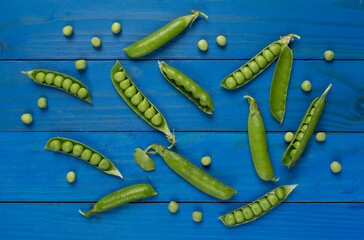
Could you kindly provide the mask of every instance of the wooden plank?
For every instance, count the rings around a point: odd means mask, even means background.
[[[92,205],[83,203],[69,204],[35,204],[1,203],[0,207],[2,211],[2,218],[0,218],[0,231],[3,239],[120,239],[230,239],[277,239],[282,240],[287,239],[305,239],[309,236],[314,239],[361,239],[364,233],[362,226],[362,217],[364,213],[364,204],[282,204],[266,215],[253,222],[234,228],[227,228],[216,218],[228,211],[242,206],[242,204],[204,204],[200,203],[180,204],[180,211],[172,215],[167,208],[168,203],[144,204],[130,204],[102,213],[100,218],[94,217],[87,219],[78,213],[78,209],[86,210]],[[201,223],[193,223],[191,215],[194,210],[203,211],[204,217]]]
[[[150,59],[201,59],[205,58],[214,59],[247,59],[252,57],[264,47],[284,35],[294,33],[301,35],[302,39],[294,44],[295,58],[304,59],[323,59],[323,52],[327,49],[335,50],[336,59],[363,59],[364,48],[362,27],[364,23],[364,17],[362,13],[362,3],[358,1],[341,1],[337,2],[312,0],[304,1],[290,1],[268,2],[264,0],[250,1],[231,0],[221,1],[212,0],[200,2],[193,0],[186,0],[183,5],[176,1],[164,1],[156,0],[148,1],[147,6],[144,2],[107,0],[90,2],[85,0],[79,1],[66,0],[60,1],[33,0],[2,3],[0,25],[0,58],[5,59],[73,59],[81,58],[92,59],[124,59],[128,57],[122,50],[123,48],[146,36],[178,17],[188,14],[191,9],[201,10],[210,16],[208,20],[200,19],[189,29],[157,51],[144,57]],[[122,35],[115,36],[110,32],[111,25],[115,20],[122,23]],[[207,53],[200,52],[197,47],[197,41],[203,38],[209,40],[209,49]],[[72,25],[76,31],[72,38],[66,39],[62,33],[62,28],[66,25]],[[215,38],[221,34],[226,35],[228,40],[227,48],[222,48],[216,45]],[[99,36],[103,41],[101,50],[95,50],[90,43],[92,36]]]
[[[144,148],[153,143],[168,144],[163,135],[158,133],[90,133],[30,132],[8,133],[2,132],[0,136],[0,151],[2,155],[0,173],[0,201],[44,201],[48,202],[81,201],[96,201],[100,198],[123,187],[138,183],[151,183],[160,194],[155,198],[145,200],[154,202],[172,200],[194,202],[198,201],[211,202],[220,201],[201,192],[179,177],[164,163],[160,157],[154,156],[157,168],[154,172],[147,173],[140,169],[134,161],[133,154],[136,147]],[[268,133],[269,150],[276,176],[281,178],[278,182],[263,182],[256,174],[251,160],[247,133],[177,133],[178,142],[175,150],[197,165],[201,167],[200,160],[202,156],[208,155],[212,157],[212,166],[205,170],[213,176],[236,189],[239,193],[229,200],[235,202],[248,202],[254,200],[277,186],[288,184],[300,184],[287,201],[294,202],[363,202],[364,190],[364,179],[362,175],[364,168],[362,158],[364,149],[362,134],[355,133],[327,134],[327,141],[323,143],[318,143],[312,138],[304,154],[298,163],[289,170],[281,164],[281,157],[287,146],[283,139],[284,133]],[[97,150],[113,161],[124,177],[124,180],[103,173],[86,163],[67,155],[44,150],[43,148],[47,140],[55,136],[67,137],[81,142]],[[336,175],[330,171],[330,163],[335,160],[341,162],[343,169],[341,173]],[[65,180],[66,173],[71,170],[77,172],[77,183],[70,184]]]
[[[364,76],[363,61],[336,61],[329,63],[322,61],[295,61],[292,72],[285,119],[281,126],[272,116],[269,109],[269,97],[271,81],[274,70],[273,65],[251,83],[235,91],[229,91],[219,86],[220,81],[228,74],[242,65],[243,61],[172,61],[168,63],[184,72],[192,78],[211,94],[215,104],[215,111],[212,117],[204,113],[163,78],[157,66],[157,61],[122,61],[121,63],[140,89],[158,108],[166,118],[171,130],[182,131],[247,131],[248,102],[243,99],[243,95],[248,94],[256,98],[262,113],[267,131],[295,131],[311,101],[322,94],[329,84],[334,84],[327,98],[327,104],[316,130],[323,131],[364,131],[364,100],[363,96],[364,82],[358,80],[358,76]],[[0,131],[155,131],[134,113],[117,93],[111,82],[109,74],[114,61],[88,61],[88,67],[85,73],[78,73],[72,61],[3,61],[0,65]],[[79,79],[89,87],[93,104],[89,104],[59,90],[38,85],[19,71],[39,68],[50,69],[70,75]],[[19,120],[23,112],[31,112],[34,117],[34,123],[30,126],[26,126]],[[48,109],[44,110],[39,109],[36,104],[39,97],[47,97],[49,104]],[[302,92],[300,85],[306,79],[310,80],[313,86],[312,91],[308,93]]]

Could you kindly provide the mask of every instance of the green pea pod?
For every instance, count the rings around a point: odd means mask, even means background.
[[[113,164],[110,160],[95,150],[82,143],[70,139],[58,137],[55,137],[48,140],[46,144],[45,149],[50,150],[55,152],[59,152],[67,154],[78,158],[92,165],[100,170],[105,173],[123,178],[119,171]]]
[[[290,167],[296,164],[303,152],[307,144],[313,133],[318,122],[325,105],[325,98],[332,85],[331,83],[320,98],[314,99],[305,114],[295,134],[293,139],[287,148],[282,158],[283,165]]]
[[[100,213],[122,205],[127,203],[146,198],[159,194],[153,189],[153,187],[148,184],[137,184],[119,190],[112,193],[106,196],[101,199],[95,204],[93,206],[88,212],[84,213],[79,209],[79,213],[89,218],[91,215]]]
[[[169,128],[167,122],[161,113],[144,95],[137,87],[125,70],[117,60],[111,71],[111,79],[113,84],[115,88],[119,94],[125,101],[129,106],[132,109],[146,122],[151,126],[156,129],[166,134],[168,139],[172,144],[171,148],[176,142],[176,137],[171,133]]]
[[[273,77],[272,82],[270,93],[270,109],[273,116],[282,124],[285,112],[287,94],[290,77],[291,69],[292,69],[293,55],[292,51],[287,44],[283,48],[277,63]]]
[[[223,222],[223,224],[227,226],[232,227],[247,223],[252,221],[262,216],[270,211],[282,202],[284,201],[297,185],[285,185],[275,189],[256,200],[238,209],[236,209],[218,218]]]
[[[198,16],[203,15],[208,19],[206,15],[198,11],[192,10],[191,14],[184,16],[180,17],[169,23],[155,32],[133,44],[124,49],[123,49],[129,57],[136,58],[144,56],[160,47],[171,40],[184,30],[189,24],[192,26],[192,23],[196,20]]]
[[[248,132],[250,149],[253,162],[257,173],[262,180],[267,181],[276,181],[274,175],[273,167],[270,158],[268,151],[266,135],[264,124],[263,120],[261,116],[260,111],[255,99],[249,96],[243,97],[248,99],[250,106],[250,110],[248,118]]]
[[[153,144],[145,150],[147,151],[150,148],[154,149],[164,160],[170,168],[187,181],[194,186],[203,192],[210,195],[223,200],[226,200],[232,197],[237,191],[230,187],[224,184],[201,169],[192,163],[182,156],[174,152],[167,149],[160,145]]]
[[[35,82],[42,85],[56,88],[64,91],[74,96],[91,103],[91,100],[88,88],[80,81],[76,79],[65,74],[60,73],[53,71],[38,69],[40,70],[23,71],[21,72],[27,75]]]
[[[135,161],[143,170],[147,171],[151,171],[155,170],[156,166],[154,161],[153,160],[146,152],[139,148],[136,148],[135,150],[134,157]]]
[[[200,109],[209,114],[213,114],[212,113],[214,107],[214,104],[209,94],[204,90],[195,82],[177,69],[172,67],[168,65],[164,62],[158,62],[160,70],[163,75],[168,81],[170,83],[198,106]]]
[[[288,45],[293,38],[296,37],[299,39],[300,37],[294,34],[290,34],[284,37],[279,40],[272,43],[266,47],[254,57],[238,69],[224,78],[220,84],[223,87],[230,90],[238,88],[246,84],[251,81],[262,72],[280,55],[282,50],[284,46]]]

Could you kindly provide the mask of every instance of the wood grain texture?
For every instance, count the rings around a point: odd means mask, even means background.
[[[143,38],[173,20],[189,13],[191,9],[200,10],[209,16],[208,20],[200,18],[191,29],[187,29],[179,36],[158,50],[144,57],[148,59],[206,59],[249,59],[264,47],[270,43],[289,33],[294,33],[302,36],[301,40],[294,42],[294,57],[301,59],[323,59],[323,52],[327,49],[334,49],[336,59],[363,59],[364,47],[363,41],[364,35],[362,28],[364,26],[363,5],[361,1],[346,0],[330,1],[318,1],[314,0],[302,1],[280,1],[274,2],[262,0],[254,1],[245,1],[235,0],[217,1],[211,0],[207,1],[187,0],[182,4],[178,4],[174,1],[163,0],[139,1],[116,1],[112,0],[94,1],[78,0],[80,1],[64,0],[49,1],[44,0],[12,1],[11,4],[3,0],[1,12],[0,27],[0,59],[75,59],[79,58],[94,59],[124,59],[128,57],[122,50],[123,48]],[[198,51],[197,42],[203,38],[209,41],[209,51],[205,53]],[[66,25],[73,25],[75,34],[69,40],[63,36],[62,29]],[[114,36],[111,32],[111,26],[114,21],[119,21],[123,27],[120,35]],[[223,49],[216,44],[215,39],[220,34],[226,35],[229,43]],[[98,51],[91,46],[90,39],[95,36],[101,37],[103,47]]]

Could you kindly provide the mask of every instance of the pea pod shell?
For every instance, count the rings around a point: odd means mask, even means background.
[[[187,26],[195,21],[198,16],[202,15],[207,18],[207,16],[201,12],[192,10],[191,14],[184,16],[180,17],[169,23],[155,32],[144,38],[134,43],[122,50],[126,52],[129,57],[136,58],[144,56],[153,51],[157,49],[175,37],[184,30]]]
[[[168,65],[164,62],[159,62],[159,67],[161,72],[167,81],[171,84],[188,98],[192,101],[203,111],[209,114],[213,114],[212,113],[214,106],[213,102],[209,94],[204,90],[195,82],[177,69]],[[168,76],[172,76],[171,75],[177,78],[183,80],[180,82],[183,82],[195,90],[192,92],[190,92],[185,89],[183,85],[180,86],[176,84],[174,80],[169,78]],[[204,106],[201,104],[199,99],[203,100],[206,104],[208,106]],[[199,98],[194,97],[193,93],[194,94],[199,96]]]
[[[35,82],[42,85],[56,88],[66,92],[78,98],[88,102],[91,103],[91,100],[88,88],[80,81],[72,77],[62,73],[60,73],[53,71],[47,70],[37,69],[36,70],[26,71],[21,71],[29,77]],[[36,81],[36,75],[40,72],[42,72],[46,74],[48,73],[52,73],[56,75],[54,76],[61,76],[65,79],[67,78],[72,80],[73,83],[77,83],[81,86],[80,87],[87,89],[88,92],[86,98],[84,99],[81,98],[69,91],[67,91],[61,87],[58,87],[54,85],[48,85],[46,82],[42,83]]]
[[[219,217],[219,218],[223,223],[223,224],[227,226],[232,227],[247,223],[253,221],[267,213],[277,206],[286,199],[296,186],[299,186],[297,185],[284,185],[273,190],[256,200],[238,209],[236,209],[224,215]],[[280,202],[274,206],[270,206],[272,207],[266,211],[264,211],[258,216],[252,216],[254,217],[250,219],[241,223],[236,223],[233,225],[232,226],[227,224],[225,220],[225,216],[230,213],[234,214],[235,211],[238,211],[244,208],[245,207],[250,207],[255,203],[259,203],[260,200],[267,197],[270,194],[276,194],[277,189],[280,189],[278,188],[283,188],[284,190],[284,197],[278,201]]]
[[[100,155],[101,157],[101,159],[106,159],[110,164],[110,168],[107,170],[102,170],[96,166],[93,165],[79,157],[76,158],[78,158],[86,162],[95,167],[101,171],[105,173],[123,178],[123,177],[119,171],[109,159],[104,156],[100,153],[86,145],[77,141],[71,139],[59,137],[55,137],[50,139],[49,139],[46,144],[45,149],[48,150],[56,152],[59,152],[76,157],[73,155],[69,153],[63,152],[62,150],[58,151],[53,150],[50,146],[50,143],[54,140],[58,140],[62,143],[66,141],[69,141],[74,144],[72,145],[78,144],[82,146],[83,146],[84,149],[88,149],[91,150],[92,153],[96,153]]]
[[[287,44],[283,48],[278,60],[274,73],[271,86],[270,95],[270,109],[273,116],[282,124],[285,112],[287,94],[290,77],[292,67],[293,59],[293,54],[291,50]]]
[[[146,152],[139,148],[136,148],[135,150],[134,157],[135,161],[143,170],[147,171],[151,171],[155,170],[156,166],[154,161],[153,160]]]
[[[325,91],[320,98],[314,99],[305,114],[295,134],[293,139],[287,148],[283,155],[282,160],[283,165],[290,167],[296,164],[303,152],[308,142],[312,135],[319,120],[325,104],[325,98],[332,85],[330,84],[328,88]],[[305,122],[306,118],[316,103],[317,105],[310,121],[302,139],[293,157],[290,156],[291,150],[295,149],[293,144],[297,138],[297,136],[300,132],[300,130]]]
[[[89,217],[94,214],[101,212],[103,212],[130,202],[138,200],[157,195],[158,193],[154,190],[152,186],[148,184],[137,184],[119,190],[112,193],[106,196],[101,199],[95,204],[93,206],[88,212],[84,213],[79,210],[82,215]]]

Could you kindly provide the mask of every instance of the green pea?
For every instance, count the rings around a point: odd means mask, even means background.
[[[62,147],[62,145],[60,141],[58,140],[53,140],[50,144],[50,148],[54,151],[60,151]]]
[[[276,56],[281,52],[281,48],[280,45],[276,44],[272,44],[269,46],[269,50]]]
[[[178,203],[174,202],[176,201],[171,201],[168,206],[169,211],[172,213],[174,213],[178,211],[179,210],[179,206]]]
[[[238,72],[233,73],[234,78],[237,84],[239,84],[239,85],[243,83],[245,79],[243,73],[242,75],[241,71],[236,71]]]
[[[72,35],[73,33],[73,27],[71,26],[66,26],[63,28],[63,32],[64,36],[68,37]]]
[[[266,198],[262,198],[259,202],[260,207],[264,210],[262,211],[268,211],[271,207],[271,206],[269,202]]]
[[[43,98],[39,98],[37,102],[39,108],[46,108],[47,106],[47,102],[46,98],[42,97]]]
[[[306,80],[301,84],[301,86],[302,90],[307,92],[311,90],[312,87],[310,81]]]
[[[262,209],[258,203],[254,203],[252,204],[251,205],[251,209],[255,216],[257,216],[261,215],[262,211]]]
[[[299,132],[296,138],[298,141],[302,141],[303,137],[304,137],[304,133],[303,132]]]
[[[162,114],[158,113],[152,117],[151,121],[153,125],[158,126],[162,123],[163,120],[161,115]]]
[[[109,169],[111,165],[109,161],[106,159],[102,159],[98,166],[100,169],[105,171]]]
[[[43,83],[45,80],[45,73],[41,72],[40,72],[36,74],[36,81],[40,83]]]
[[[196,99],[200,98],[200,95],[194,92],[192,94],[194,98],[198,98]]]
[[[240,223],[244,222],[245,219],[243,214],[242,211],[238,210],[234,212],[235,221],[238,223]]]
[[[291,142],[293,140],[294,136],[292,132],[287,132],[284,137],[284,140],[287,142]]]
[[[62,151],[66,153],[67,153],[71,152],[73,148],[73,144],[69,141],[65,141],[62,145]]]
[[[336,161],[333,161],[330,166],[332,172],[335,173],[339,173],[342,169],[342,167],[340,163]]]
[[[275,192],[276,196],[281,200],[283,200],[285,196],[284,188],[280,187],[281,188],[277,188]]]
[[[293,146],[295,149],[299,149],[298,148],[300,144],[300,141],[295,141],[297,142],[294,142]]]
[[[91,44],[96,48],[100,47],[102,43],[100,38],[96,37],[93,37],[91,40]]]
[[[261,55],[260,55],[255,58],[257,59],[255,59],[260,68],[264,68],[267,64],[267,60]]]
[[[308,125],[307,124],[303,124],[301,128],[302,132],[306,132],[306,131],[308,127]]]
[[[318,99],[316,102],[315,100],[314,107],[316,108],[319,104],[320,101]]]
[[[279,200],[275,194],[269,194],[267,198],[269,202],[272,206],[276,206],[278,204]]]
[[[326,140],[326,134],[323,132],[318,132],[316,135],[316,139],[317,141],[322,142]]]
[[[60,88],[61,86],[62,88],[62,84],[64,80],[63,76],[56,76],[54,80],[54,85]]]
[[[80,85],[77,83],[73,83],[70,88],[70,92],[74,94],[78,94],[77,93],[80,88]]]
[[[227,40],[225,36],[221,35],[219,35],[216,39],[217,44],[220,46],[225,46],[227,42]]]
[[[200,99],[200,104],[203,106],[207,106],[207,103],[205,101],[201,100]]]
[[[234,78],[233,77],[229,77],[227,78],[225,83],[228,88],[231,89],[235,88],[236,86],[236,82]]]
[[[101,160],[101,156],[97,153],[93,153],[90,159],[90,163],[95,166],[97,166]]]
[[[268,61],[266,62],[271,62],[274,58],[274,56],[272,52],[268,49],[267,49],[263,51],[263,54],[264,58]]]
[[[246,220],[250,220],[253,216],[254,215],[251,209],[249,208],[251,207],[244,207],[242,210],[244,216]]]
[[[67,91],[69,91],[71,87],[71,86],[73,83],[71,79],[65,79],[62,84],[62,88],[66,90]]]
[[[131,86],[125,90],[125,95],[129,98],[133,97],[136,93],[136,89],[135,86]]]
[[[86,69],[86,65],[87,65],[85,60],[77,60],[75,63],[75,68],[78,70],[82,70]]]
[[[150,106],[150,103],[145,99],[138,105],[138,109],[139,111],[144,113]]]
[[[76,179],[76,174],[72,171],[71,171],[67,173],[66,178],[69,183],[73,183]]]
[[[50,73],[46,74],[45,78],[45,82],[49,85],[50,85],[54,82],[55,76],[55,74],[53,73]]]
[[[324,57],[326,61],[332,61],[334,58],[334,52],[330,50],[328,50],[324,52]]]
[[[202,51],[207,51],[208,47],[208,44],[206,40],[203,39],[199,41],[198,44],[198,48]]]
[[[115,35],[120,33],[121,29],[121,24],[117,22],[114,22],[111,27],[111,29],[113,33],[114,35],[115,33]]]
[[[122,81],[119,85],[121,89],[125,90],[130,87],[131,84],[129,79],[125,79],[127,80]]]
[[[143,98],[140,93],[139,91],[138,93],[134,95],[131,99],[132,104],[136,106],[137,105],[143,100]]]
[[[79,89],[77,93],[78,96],[82,99],[86,98],[88,94],[88,90],[87,89],[82,87],[82,88]]]
[[[72,154],[77,157],[81,156],[82,153],[84,148],[83,147],[82,145],[78,144],[77,144],[73,146],[73,149]]]
[[[114,79],[116,82],[120,82],[126,78],[125,72],[119,71],[118,73],[117,71],[114,75]]]
[[[292,149],[290,153],[290,156],[292,159],[295,154],[297,150],[296,149]]]
[[[254,61],[252,61],[248,63],[249,68],[255,73],[255,74],[259,72],[260,68],[258,64]]]
[[[203,216],[202,212],[198,211],[194,211],[192,215],[193,221],[197,222],[201,222],[203,217]]]
[[[305,118],[305,123],[308,124],[309,124],[312,118],[311,116],[307,116],[306,120]]]
[[[312,108],[309,113],[309,115],[313,116],[316,109],[317,108]]]
[[[202,165],[206,167],[210,165],[211,163],[211,157],[207,156],[204,156],[201,160]]]
[[[227,213],[225,217],[225,221],[226,225],[231,226],[232,226],[236,223],[235,218],[233,214],[234,213]]]
[[[28,113],[26,113],[22,115],[21,118],[22,122],[26,124],[28,124],[32,123],[33,119],[32,115]]]
[[[89,161],[92,155],[92,151],[90,149],[86,149],[82,152],[81,156],[81,160],[82,159],[86,161]]]
[[[243,67],[241,71],[243,74],[246,80],[248,80],[253,77],[253,73],[251,69],[247,67]]]
[[[151,107],[149,108],[144,112],[144,116],[148,119],[151,119],[156,113],[155,109],[153,108],[155,107]]]

